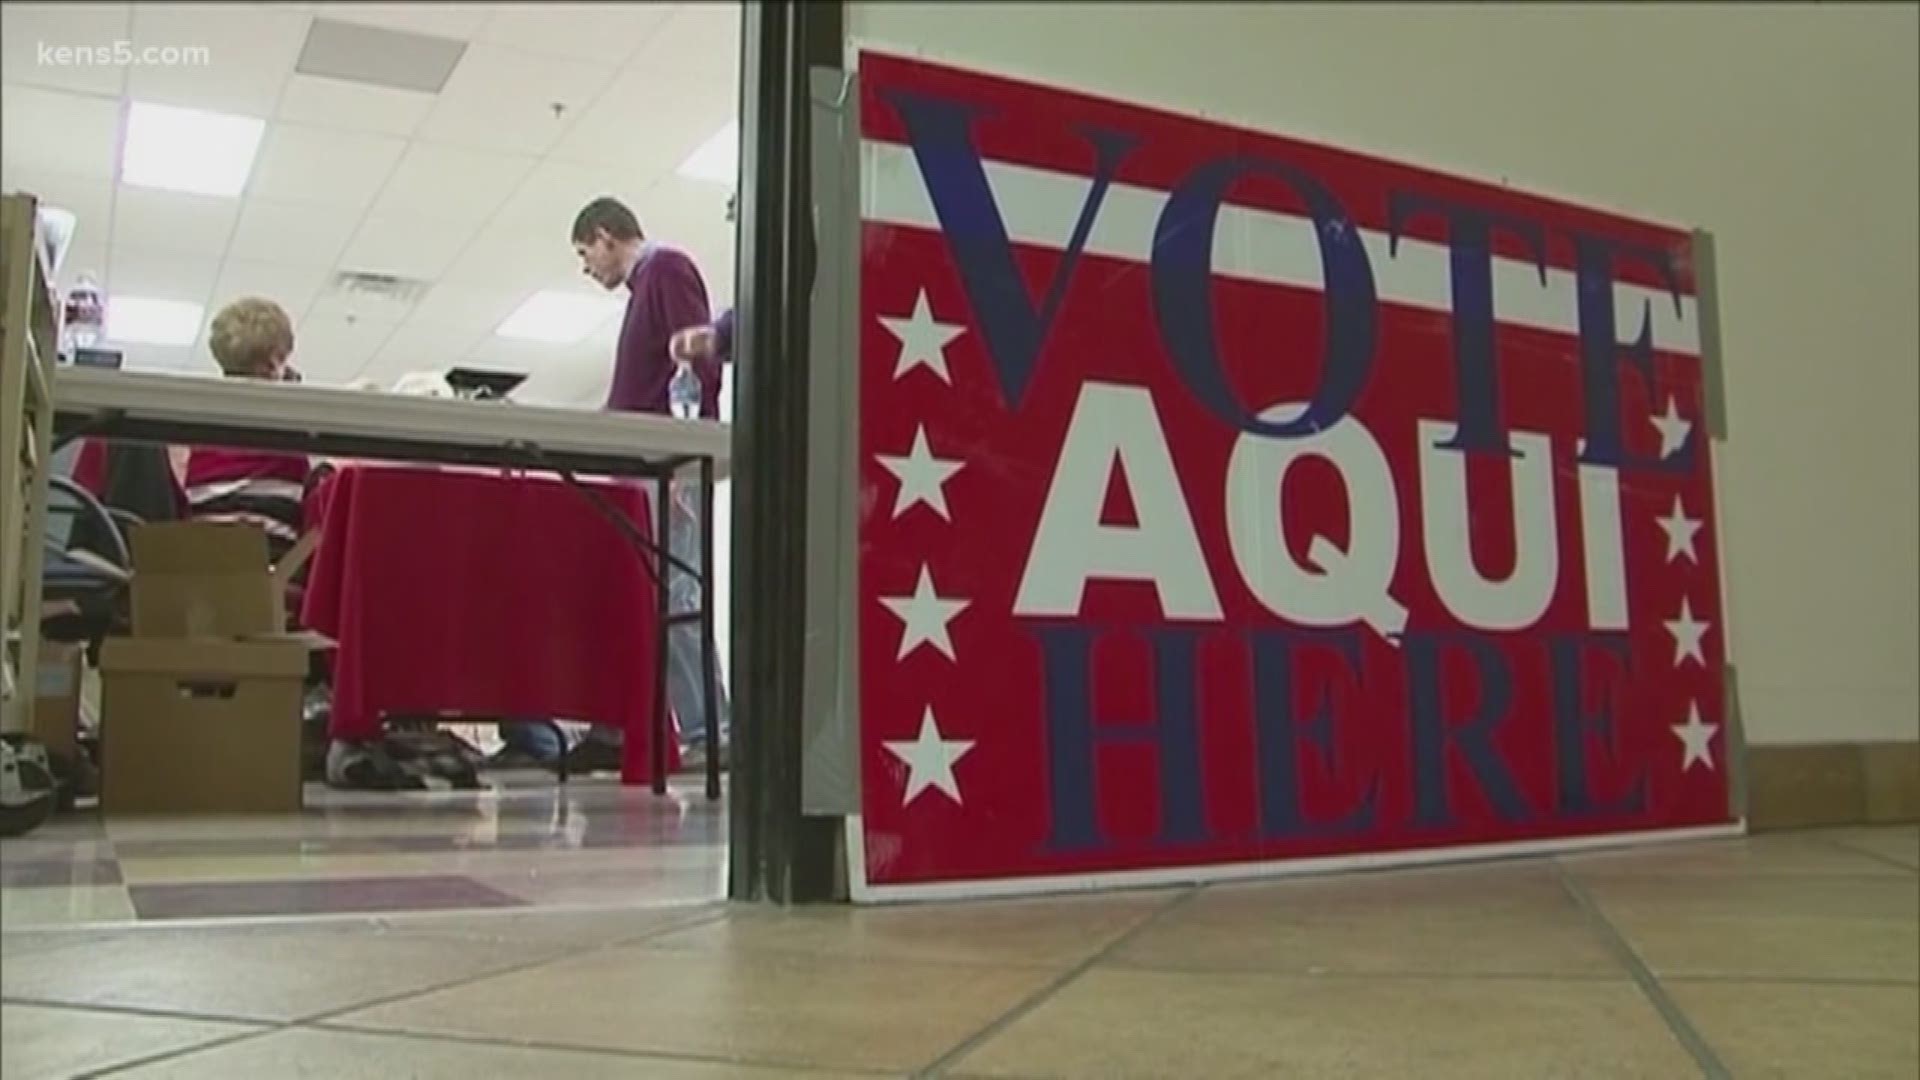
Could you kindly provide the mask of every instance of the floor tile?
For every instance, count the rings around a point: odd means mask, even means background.
[[[570,947],[605,946],[628,943],[641,937],[719,917],[726,910],[722,904],[703,904],[573,911],[537,909],[455,913],[422,913],[382,917],[383,928],[417,937],[447,938],[478,943],[499,942],[560,945]]]
[[[1277,973],[1476,974],[1629,977],[1568,891],[1549,862],[1383,873],[1209,888],[1123,945],[1110,960],[1112,964],[1168,970],[1264,971]]]
[[[37,953],[94,944],[112,935],[111,931],[70,930],[62,929],[41,929],[0,932],[0,956],[8,960]]]
[[[10,1004],[0,1005],[0,1075],[9,1080],[54,1080],[189,1048],[255,1030],[245,1025],[160,1018]]]
[[[908,1070],[927,1064],[1033,993],[1054,976],[1045,970],[737,954],[705,954],[631,948],[605,951],[337,1018],[345,1026],[435,1034],[486,1035],[507,1031],[542,1044],[690,1055],[786,1066]]]
[[[1814,834],[1819,839],[1855,850],[1871,853],[1881,858],[1911,869],[1920,870],[1920,825],[1860,828],[1826,831]]]
[[[126,889],[120,886],[85,886],[56,889],[35,888],[17,889],[0,889],[0,925],[8,929],[47,926],[133,921],[135,914]]]
[[[1909,1080],[1920,1075],[1920,988],[1909,987],[1670,981],[1664,985],[1685,1015],[1735,1077],[1851,1080]]]
[[[1310,978],[1216,973],[1177,973],[1095,969],[956,1064],[956,1076],[1096,1078],[1169,1077],[1245,1078],[1418,1076],[1426,1080],[1497,1077],[1680,1077],[1699,1074],[1691,1058],[1632,982],[1591,981]]]
[[[333,1080],[386,1080],[395,1076],[417,1080],[522,1080],[529,1077],[563,1077],[567,1080],[725,1080],[827,1080],[832,1074],[749,1068],[731,1064],[710,1064],[579,1051],[475,1044],[432,1039],[317,1030],[289,1031],[171,1060],[125,1073],[126,1080],[245,1080],[273,1076],[323,1076]]]
[[[889,908],[807,908],[784,912],[748,908],[727,919],[662,936],[649,942],[649,948],[742,954],[757,953],[1017,967],[1032,966],[1060,970],[1082,961],[1173,900],[1173,894],[1160,892],[1054,901],[924,905]]]
[[[429,910],[456,910],[524,906],[524,902],[465,877],[446,875],[295,881],[210,882],[163,885],[136,885],[128,888],[135,909],[143,920],[302,915]]]
[[[10,854],[0,858],[0,888],[82,888],[121,885],[122,879],[118,863],[111,859],[80,859],[60,860],[16,858]]]
[[[1654,877],[1612,877],[1584,880],[1581,887],[1656,975],[1789,979],[1806,978],[1920,981],[1920,879],[1912,875],[1847,877],[1724,875],[1670,875]]]
[[[0,976],[0,989],[8,998],[76,1005],[102,1005],[249,1020],[292,1020],[554,957],[565,950],[557,945],[507,941],[481,943],[380,930],[334,928],[207,930],[138,929],[106,938],[92,946],[9,958]]]
[[[1899,875],[1901,869],[1856,851],[1847,850],[1807,833],[1774,833],[1734,840],[1646,846],[1636,848],[1562,856],[1560,864],[1583,879],[1603,875],[1715,875],[1719,874],[1776,875]]]
[[[518,871],[475,874],[473,880],[493,890],[525,903],[542,906],[593,905],[718,901],[726,892],[726,869],[724,855],[716,855],[710,866],[683,869],[648,867],[577,871],[532,867]]]
[[[725,848],[700,846],[563,848],[500,848],[449,843],[439,851],[397,850],[418,839],[446,844],[446,838],[417,837],[359,838],[318,851],[315,841],[304,842],[309,850],[272,854],[250,853],[210,855],[123,855],[118,863],[128,884],[171,884],[232,881],[296,880],[450,874],[473,878],[529,872],[644,872],[678,870],[721,870],[726,863]],[[370,845],[387,845],[395,850],[371,850]],[[274,842],[284,846],[304,843],[295,840]]]

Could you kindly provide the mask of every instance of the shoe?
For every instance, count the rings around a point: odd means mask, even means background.
[[[483,768],[495,771],[511,771],[540,770],[553,771],[557,766],[557,762],[539,758],[522,750],[512,747],[504,747],[485,761]]]
[[[419,777],[411,775],[392,759],[378,741],[354,742],[334,740],[328,748],[325,779],[328,786],[341,790],[380,791],[424,790],[427,786]]]
[[[622,768],[623,748],[597,739],[588,738],[569,750],[564,759],[567,771],[572,775],[582,775],[598,772],[619,772]]]
[[[684,773],[702,773],[706,770],[708,754],[704,744],[695,744],[683,748],[679,772]],[[719,750],[719,767],[723,771],[728,769],[730,762],[729,744],[722,743]]]

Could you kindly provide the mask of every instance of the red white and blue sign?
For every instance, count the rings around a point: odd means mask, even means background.
[[[939,896],[1242,874],[1352,857],[1386,860],[1706,831],[1735,823],[1729,802],[1722,603],[1690,233],[1376,158],[1125,104],[869,53],[860,58],[862,148],[860,634],[862,812],[851,834],[857,896]]]

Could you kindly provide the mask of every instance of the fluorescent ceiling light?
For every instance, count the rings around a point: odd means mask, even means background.
[[[678,168],[679,175],[691,179],[733,186],[737,182],[739,135],[737,121],[729,121],[723,128],[694,151]]]
[[[199,338],[204,312],[203,306],[195,302],[123,297],[108,297],[105,330],[109,341],[125,344],[147,344],[167,346],[190,346]]]
[[[121,180],[130,185],[209,196],[236,198],[244,189],[266,125],[261,119],[137,102],[129,110],[121,166]]]
[[[609,298],[593,296],[576,291],[547,290],[534,294],[502,322],[496,331],[497,336],[513,339],[555,344],[574,344],[588,336],[618,310],[618,302]]]

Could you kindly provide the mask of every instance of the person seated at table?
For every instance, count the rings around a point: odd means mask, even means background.
[[[189,456],[184,483],[190,520],[256,526],[267,535],[271,560],[277,563],[296,544],[306,527],[306,508],[314,472],[312,462],[303,454],[261,450],[195,447]],[[289,362],[295,345],[291,319],[276,302],[250,296],[228,304],[213,318],[208,346],[225,377],[296,383],[300,378]]]
[[[271,560],[277,564],[312,525],[320,484],[330,469],[294,452],[195,446],[188,457],[184,482],[189,520],[254,526],[266,535]],[[216,315],[209,330],[209,349],[225,377],[291,383],[301,381],[290,361],[296,344],[291,319],[281,305],[258,296],[232,301]],[[325,753],[325,779],[331,786],[382,790],[417,787],[378,742],[352,743],[330,740]],[[305,566],[291,580],[286,606],[291,621],[299,616]],[[309,684],[324,685],[324,665],[317,653]]]

